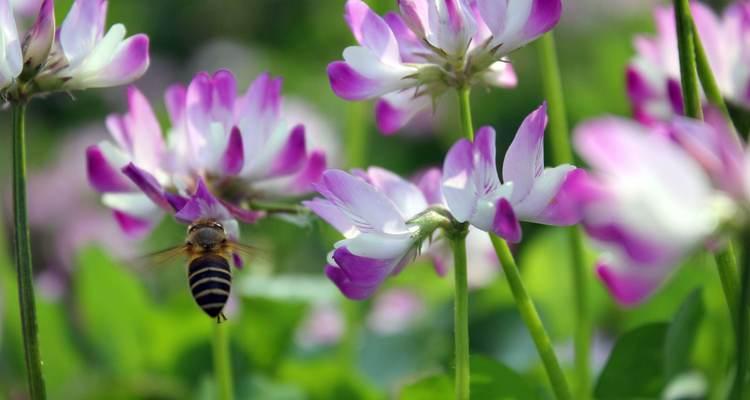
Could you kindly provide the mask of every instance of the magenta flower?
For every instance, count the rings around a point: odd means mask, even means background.
[[[355,171],[351,174],[338,170],[327,170],[316,190],[324,197],[304,202],[306,206],[344,235],[344,239],[336,243],[333,251],[329,254],[326,274],[338,287],[344,295],[351,299],[364,299],[371,296],[388,276],[395,275],[412,260],[422,248],[423,242],[432,235],[436,226],[429,228],[415,220],[428,210],[428,202],[425,194],[415,185],[384,169],[371,167],[366,171]]]
[[[672,7],[657,7],[654,12],[657,32],[655,37],[638,36],[634,43],[637,53],[627,70],[627,90],[633,107],[635,118],[644,123],[669,120],[672,116],[684,114],[680,84],[680,73],[674,15]],[[691,9],[694,20],[722,95],[730,101],[745,108],[750,108],[750,73],[747,68],[750,58],[750,3],[738,2],[728,8],[720,19],[708,6],[698,2],[691,2]]]
[[[479,128],[473,143],[465,139],[459,140],[449,151],[444,162],[442,188],[449,210],[460,223],[467,221],[479,229],[495,233],[511,242],[518,242],[522,238],[519,220],[552,225],[572,225],[580,220],[571,201],[568,184],[572,177],[580,173],[574,166],[565,164],[552,168],[544,168],[543,138],[547,120],[545,103],[524,120],[506,154],[502,169],[503,182],[500,181],[496,166],[495,131],[490,127]]]
[[[342,52],[344,60],[331,63],[327,69],[333,91],[340,97],[349,100],[380,99],[376,107],[376,115],[379,128],[385,133],[393,133],[404,125],[420,111],[426,109],[449,88],[477,84],[505,87],[515,86],[516,78],[506,58],[513,51],[553,28],[559,19],[561,11],[561,1],[555,0],[511,1],[477,0],[399,0],[400,14],[391,12],[382,17],[378,16],[362,0],[348,0],[345,9],[345,18],[359,45],[349,47]]]
[[[234,77],[229,71],[221,70],[212,75],[200,72],[187,87],[175,85],[168,89],[165,97],[171,123],[166,141],[149,103],[137,89],[130,88],[128,94],[130,111],[122,116],[110,116],[106,123],[116,143],[104,142],[89,148],[87,155],[89,178],[92,186],[103,194],[104,203],[116,210],[119,222],[126,231],[135,234],[144,233],[166,213],[180,213],[190,195],[200,188],[198,183],[203,182],[235,218],[251,224],[263,214],[249,209],[249,202],[258,199],[275,199],[303,194],[310,191],[325,167],[325,155],[320,151],[308,151],[303,124],[288,129],[281,116],[281,81],[264,74],[251,84],[246,94],[237,97]]]
[[[591,175],[579,174],[571,184],[571,190],[582,208],[583,224],[588,234],[603,251],[597,265],[597,273],[616,299],[624,305],[632,305],[642,301],[655,291],[672,272],[676,264],[692,250],[703,244],[715,234],[721,223],[734,213],[733,207],[726,195],[716,190],[709,177],[698,162],[666,135],[653,128],[647,128],[634,122],[615,118],[606,118],[585,123],[578,128],[575,137],[577,150],[593,169]],[[675,133],[680,137],[689,133]]]

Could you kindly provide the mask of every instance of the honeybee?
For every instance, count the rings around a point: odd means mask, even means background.
[[[161,263],[171,258],[182,255],[187,257],[187,277],[192,296],[197,304],[206,314],[220,322],[227,319],[223,311],[231,291],[232,277],[230,264],[233,254],[239,253],[250,255],[255,252],[253,248],[230,240],[222,224],[214,220],[199,220],[190,225],[187,230],[187,236],[184,244],[146,257],[154,262]]]

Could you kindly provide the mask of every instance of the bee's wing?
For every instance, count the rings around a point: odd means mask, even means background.
[[[144,266],[146,265],[150,266],[167,264],[177,258],[188,254],[188,250],[186,245],[181,245],[141,256],[137,260],[137,264]]]
[[[229,243],[231,251],[244,258],[247,258],[251,260],[263,259],[268,258],[263,255],[267,254],[261,249],[257,247],[233,241]]]

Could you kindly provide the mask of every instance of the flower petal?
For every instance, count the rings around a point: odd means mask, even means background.
[[[133,238],[141,238],[147,234],[153,228],[154,224],[150,220],[137,217],[128,214],[114,209],[113,214],[116,221],[124,233]]]
[[[525,43],[552,29],[559,21],[562,11],[562,0],[533,0],[531,12],[524,28]]]
[[[356,229],[347,215],[339,208],[331,202],[325,199],[320,198],[316,198],[308,201],[303,201],[303,205],[309,209],[332,226],[346,237],[350,236]]]
[[[506,153],[503,165],[503,182],[513,182],[514,188],[511,203],[516,204],[526,197],[534,184],[535,179],[541,175],[544,168],[544,158],[543,139],[547,121],[547,107],[546,102],[526,117]]]
[[[452,146],[446,156],[443,167],[443,175],[442,190],[449,208],[456,219],[460,222],[465,222],[474,214],[479,196],[473,177],[474,170],[473,155],[473,148],[472,143],[465,139],[461,139]]]
[[[130,163],[122,169],[123,174],[129,177],[134,184],[152,201],[166,211],[171,211],[171,206],[164,195],[164,190],[155,178],[148,172],[135,166],[133,163]]]
[[[100,192],[127,192],[132,190],[133,186],[127,181],[116,167],[111,165],[98,146],[94,145],[89,147],[86,151],[87,173],[89,182],[94,189]]]
[[[146,71],[150,65],[149,50],[149,40],[146,35],[138,34],[127,39],[118,44],[113,54],[102,60],[94,60],[94,54],[84,62],[102,64],[100,68],[88,67],[89,71],[73,73],[73,78],[64,85],[68,88],[82,89],[89,88],[114,87],[130,83],[141,77]]]
[[[71,67],[77,67],[93,50],[103,35],[107,4],[107,0],[75,0],[71,8],[61,26],[59,32],[59,41],[66,59]]]
[[[429,205],[434,205],[443,204],[444,202],[441,186],[442,182],[442,171],[438,168],[431,168],[421,174],[421,175],[417,181],[417,186],[421,191]]]
[[[564,198],[567,194],[562,190],[567,177],[577,169],[571,165],[565,164],[552,168],[548,168],[535,180],[527,196],[514,205],[514,209],[519,218],[523,220],[538,223],[556,225],[568,225],[578,223],[576,213],[572,210],[563,210],[567,207],[559,208],[566,202]],[[567,200],[568,207],[571,201]]]
[[[2,89],[14,80],[22,72],[23,64],[23,57],[16,24],[12,8],[8,0],[0,0],[0,89]]]
[[[660,269],[656,271],[643,270],[642,268],[629,266],[621,266],[617,267],[599,262],[596,268],[596,273],[619,303],[624,306],[634,306],[644,301],[657,289],[662,285],[667,276],[671,271],[671,269]],[[639,270],[645,273],[638,274]]]
[[[287,175],[297,172],[303,167],[306,161],[306,146],[305,129],[304,125],[299,124],[294,127],[288,137],[286,142],[272,163],[268,175],[271,177]]]
[[[375,107],[376,123],[379,130],[383,133],[387,135],[393,134],[402,128],[421,112],[429,110],[432,104],[431,100],[429,96],[416,96],[418,89],[388,93],[378,100]]]
[[[43,0],[36,19],[25,38],[23,47],[24,63],[32,71],[36,71],[42,64],[46,62],[54,41],[55,33],[55,25],[54,4],[54,0]]]
[[[387,170],[376,167],[370,167],[367,171],[367,175],[370,183],[394,203],[401,213],[402,217],[406,220],[411,219],[419,213],[427,209],[427,203],[423,194],[416,185]]]
[[[496,208],[496,213],[492,225],[493,231],[499,236],[511,243],[516,243],[520,242],[522,234],[520,224],[509,201],[505,198],[500,198],[497,203]]]
[[[222,169],[224,174],[228,176],[233,176],[238,174],[242,169],[244,165],[244,150],[241,133],[237,127],[233,127],[231,131],[226,149],[222,158]]]

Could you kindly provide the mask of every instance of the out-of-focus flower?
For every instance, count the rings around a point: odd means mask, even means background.
[[[644,123],[669,120],[672,116],[684,114],[680,84],[680,70],[673,7],[660,7],[655,8],[656,36],[650,37],[640,36],[635,39],[637,54],[627,69],[627,89],[633,108],[635,118]],[[750,70],[746,67],[750,61],[750,3],[745,1],[738,2],[729,7],[720,18],[707,6],[697,2],[691,2],[691,12],[722,95],[729,101],[745,108],[750,108]]]
[[[367,318],[368,327],[375,332],[382,335],[392,335],[400,333],[412,327],[425,312],[425,305],[421,298],[411,291],[404,289],[391,289],[380,294],[375,298],[372,309]]]
[[[376,14],[361,0],[348,0],[345,7],[345,19],[359,45],[346,48],[343,53],[344,60],[331,63],[327,69],[333,91],[340,97],[349,100],[379,99],[376,109],[377,125],[385,133],[395,133],[420,111],[427,108],[448,89],[481,84],[503,87],[515,87],[516,77],[506,58],[510,53],[553,28],[559,19],[562,6],[559,0],[507,1],[479,0],[399,0],[400,13],[391,12],[382,17]]]
[[[447,218],[436,212],[427,213],[429,204],[425,193],[412,183],[388,171],[378,168],[370,168],[366,171],[355,171],[351,174],[338,170],[327,170],[316,190],[325,198],[317,198],[303,203],[309,208],[344,235],[344,239],[336,243],[333,251],[329,255],[325,273],[349,299],[361,299],[370,297],[387,277],[399,273],[423,248],[423,244]]]
[[[334,345],[339,342],[343,335],[345,330],[345,321],[340,308],[333,304],[324,303],[314,305],[311,310],[298,329],[295,338],[297,345],[303,348],[310,348]]]
[[[300,124],[289,129],[281,117],[281,80],[263,73],[242,96],[237,96],[234,76],[228,71],[222,70],[213,74],[199,73],[188,87],[174,85],[167,90],[165,100],[171,123],[166,142],[162,136],[161,129],[147,100],[134,88],[129,89],[130,109],[127,115],[108,117],[107,124],[116,144],[104,142],[89,148],[87,155],[89,178],[93,187],[103,194],[103,202],[117,211],[118,221],[125,230],[136,235],[144,233],[166,212],[180,214],[190,195],[210,191],[233,218],[250,223],[264,214],[249,209],[250,202],[260,199],[275,199],[307,193],[319,178],[326,164],[325,155],[320,151],[307,151],[304,125]]]
[[[10,0],[10,4],[11,4],[16,13],[26,17],[34,17],[39,10],[42,0]]]
[[[63,90],[75,90],[123,85],[132,82],[144,74],[149,64],[149,41],[146,35],[138,34],[125,39],[125,26],[117,23],[105,32],[107,0],[75,0],[67,16],[58,30],[56,30],[54,0],[42,0],[35,22],[23,37],[23,42],[19,41],[19,34],[9,0],[0,0],[0,85],[4,98],[12,100],[26,98],[35,94]],[[15,82],[20,83],[13,87],[8,87]]]
[[[613,295],[621,304],[630,305],[640,302],[653,293],[672,272],[676,264],[690,252],[713,237],[722,223],[734,216],[735,208],[725,193],[717,191],[706,171],[668,135],[656,128],[648,128],[631,121],[614,118],[606,118],[585,123],[577,129],[575,140],[577,150],[593,169],[592,173],[576,175],[571,184],[571,191],[582,208],[583,224],[588,234],[603,250],[597,265],[597,273]],[[690,133],[672,133],[684,140]],[[676,124],[672,130],[685,129]]]
[[[571,178],[580,173],[574,166],[567,164],[544,169],[543,137],[547,119],[545,103],[524,120],[505,156],[502,172],[504,183],[500,181],[496,166],[495,131],[490,127],[479,128],[473,143],[465,139],[460,140],[449,150],[444,163],[442,188],[448,207],[457,220],[461,222],[467,221],[479,229],[495,233],[511,242],[518,242],[522,238],[519,220],[552,225],[572,225],[580,220],[572,201],[567,185]]]

